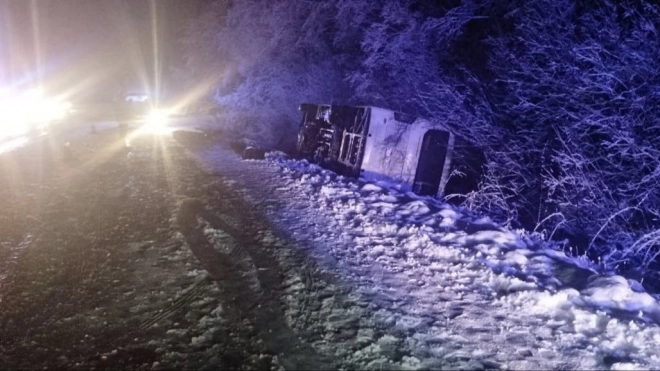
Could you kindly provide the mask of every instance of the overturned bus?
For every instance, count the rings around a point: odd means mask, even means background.
[[[343,175],[358,177],[373,181],[384,180],[401,184],[403,189],[410,190],[420,195],[439,196],[445,194],[445,189],[449,176],[455,137],[448,129],[427,120],[381,108],[368,106],[351,106],[312,104],[301,104],[300,109],[303,116],[298,136],[297,148],[299,155]]]

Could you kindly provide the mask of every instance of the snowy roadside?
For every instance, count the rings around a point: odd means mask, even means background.
[[[271,222],[287,232],[311,258],[321,272],[330,273],[340,281],[354,305],[334,305],[332,293],[314,292],[321,305],[307,310],[302,322],[296,307],[301,292],[307,290],[304,272],[289,273],[286,285],[290,326],[303,333],[310,328],[320,329],[322,336],[312,340],[312,345],[324,353],[330,353],[362,368],[418,368],[587,369],[658,369],[660,362],[656,350],[660,342],[660,304],[647,293],[633,291],[627,281],[620,276],[604,277],[596,275],[587,265],[560,252],[544,249],[521,236],[434,200],[403,193],[388,184],[370,184],[345,178],[311,164],[274,153],[262,161],[244,161],[225,149],[216,146],[198,155],[205,165],[226,177],[226,183],[267,214]],[[280,265],[287,266],[287,255],[282,253]]]

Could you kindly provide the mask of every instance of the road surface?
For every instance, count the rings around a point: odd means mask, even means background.
[[[256,236],[271,232],[258,213],[251,213],[238,194],[219,182],[217,176],[203,171],[184,147],[199,145],[193,140],[176,140],[177,135],[110,128],[89,136],[78,131],[50,136],[0,156],[0,368],[64,368],[81,369],[104,368],[146,369],[195,368],[205,369],[288,368],[323,368],[339,366],[330,359],[315,352],[288,327],[278,292],[282,287],[281,269],[269,255],[268,248]],[[203,231],[211,227],[223,243],[210,241]]]

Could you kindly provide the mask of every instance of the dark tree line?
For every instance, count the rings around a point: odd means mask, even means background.
[[[213,101],[224,110],[224,128],[257,138],[269,145],[292,145],[299,120],[297,108],[301,102],[330,102],[377,105],[444,123],[483,150],[487,162],[479,189],[462,195],[446,195],[511,226],[537,232],[562,244],[576,247],[579,252],[601,262],[605,269],[628,271],[647,278],[655,277],[660,246],[660,8],[649,0],[516,0],[512,1],[332,0],[213,0],[190,26],[180,43],[185,60],[179,71],[190,88],[205,87],[212,92]],[[452,176],[461,176],[460,168]]]

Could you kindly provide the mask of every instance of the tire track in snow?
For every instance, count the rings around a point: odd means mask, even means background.
[[[224,213],[222,218],[207,210],[199,200],[184,200],[176,217],[181,231],[192,251],[223,291],[228,305],[228,311],[237,319],[243,318],[252,322],[259,331],[257,335],[263,342],[267,350],[278,355],[281,364],[287,369],[324,369],[332,367],[332,362],[316,352],[309,344],[301,342],[295,332],[288,326],[280,306],[278,293],[280,284],[279,269],[276,262],[263,251],[264,247],[253,238],[237,230],[224,219],[230,216]],[[212,227],[227,232],[252,260],[259,284],[259,290],[252,289],[244,273],[231,259],[215,250],[204,234],[200,219]],[[231,204],[231,198],[224,201]]]
[[[0,260],[0,303],[2,300],[2,295],[4,287],[11,287],[11,281],[20,256],[23,252],[27,250],[32,243],[33,239],[33,235],[29,232],[23,238],[19,244],[15,246],[9,247],[6,255],[3,260]]]
[[[175,300],[170,307],[166,308],[164,311],[152,316],[139,324],[139,330],[144,331],[160,321],[171,316],[179,310],[189,305],[200,298],[204,287],[208,282],[205,280],[201,280],[194,284],[180,297]]]
[[[298,230],[325,228],[306,218],[290,220],[286,227],[273,222],[273,213],[282,208],[287,208],[288,203],[270,196],[271,192],[279,193],[268,186],[276,186],[279,182],[271,182],[265,187],[263,178],[279,174],[263,173],[235,170],[243,168],[229,165],[211,171],[221,179],[206,187],[196,186],[207,190],[196,194],[195,198],[209,199],[210,209],[222,209],[221,217],[229,224],[243,229],[248,224],[257,232],[250,235],[252,241],[256,241],[263,246],[256,251],[269,250],[282,271],[282,288],[275,299],[281,303],[289,327],[321,354],[331,354],[337,369],[393,369],[397,367],[396,363],[412,353],[410,348],[400,339],[399,332],[387,318],[377,313],[361,299],[345,276],[341,274],[341,262],[331,255],[318,251],[317,240],[309,240],[306,236],[296,234]],[[189,138],[181,136],[176,139],[198,158],[204,147]],[[351,354],[366,346],[373,351],[356,358]],[[237,220],[240,215],[241,224],[232,223]],[[253,185],[257,193],[251,192]]]

